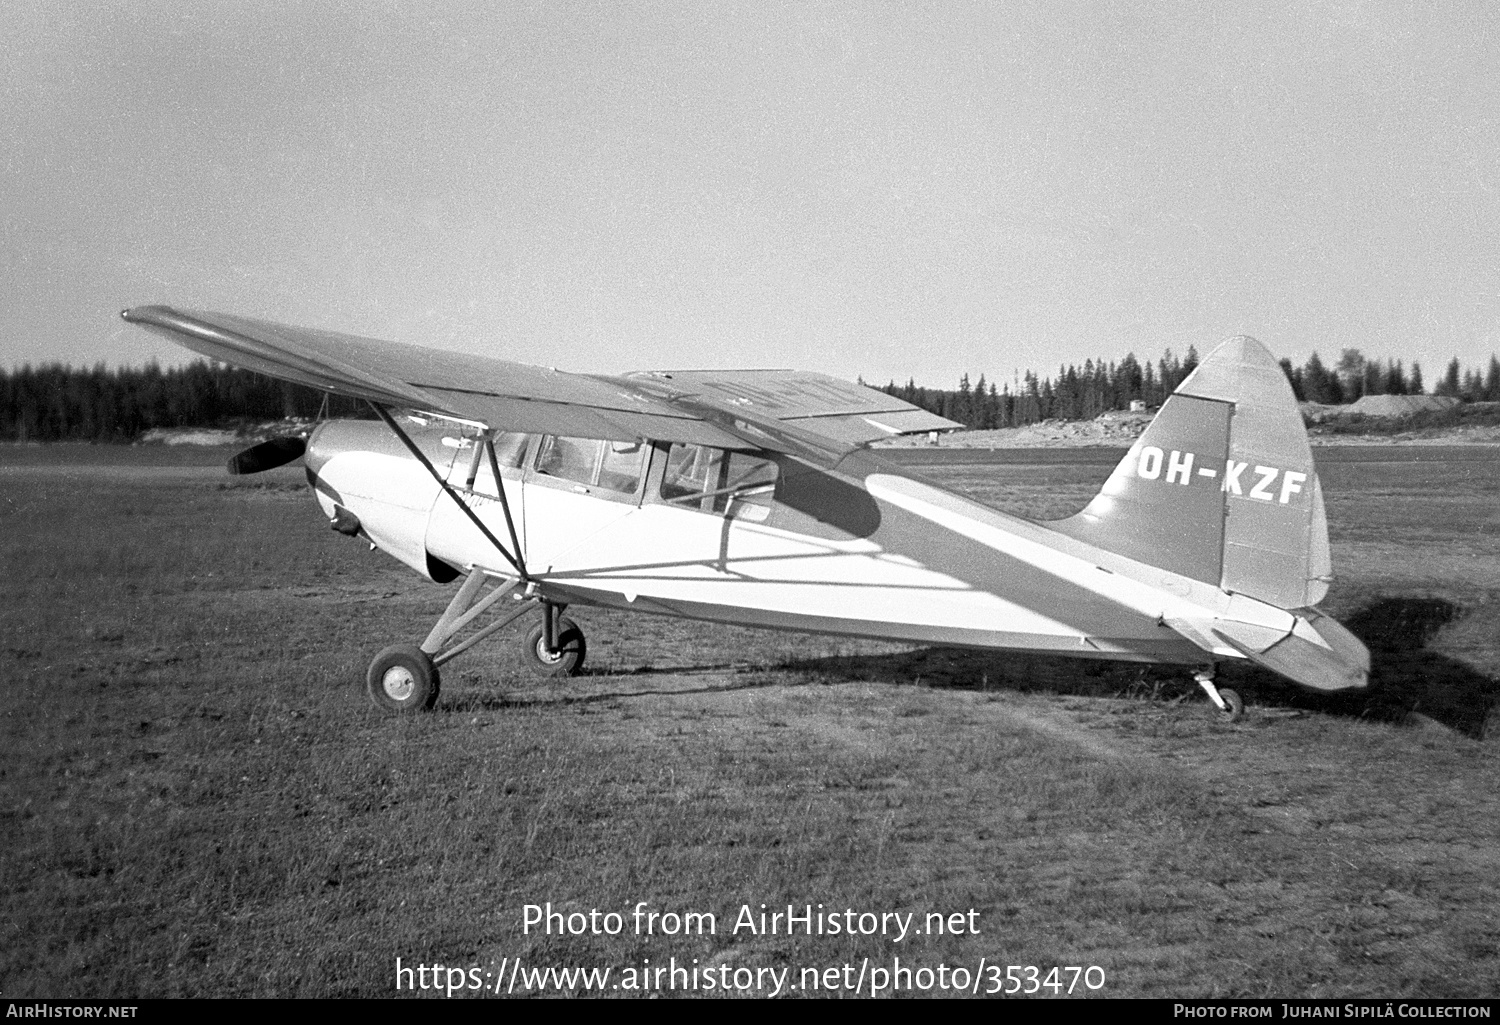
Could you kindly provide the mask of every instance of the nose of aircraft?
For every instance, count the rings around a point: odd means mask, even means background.
[[[369,479],[371,471],[367,462],[361,472],[358,459],[349,469],[342,469],[337,457],[349,455],[384,456],[415,464],[405,446],[385,425],[377,421],[331,420],[318,424],[307,440],[304,459],[309,481],[315,489],[337,502],[342,502],[339,492],[355,481],[364,481],[366,488],[378,485]],[[429,459],[444,451],[436,440],[426,447],[437,450],[429,454]]]
[[[304,458],[306,466],[314,475],[325,476],[324,467],[337,456],[347,453],[361,453],[417,463],[405,443],[382,422],[374,420],[329,420],[317,426],[308,439]],[[457,429],[440,425],[430,427],[407,422],[402,428],[439,472],[447,473],[457,450],[444,435],[458,435]]]

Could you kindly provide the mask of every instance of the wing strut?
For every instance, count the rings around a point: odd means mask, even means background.
[[[494,433],[486,430],[482,439],[482,445],[487,455],[496,489],[499,496],[510,540],[518,561],[521,560],[521,549],[506,495],[503,478],[500,471],[494,447]],[[529,582],[529,577],[522,562],[517,568],[523,580]],[[472,489],[473,484],[471,480],[468,486]],[[471,468],[471,477],[475,475]]]
[[[520,550],[502,478],[499,473],[492,447],[489,454],[492,468],[495,473],[496,488],[504,513],[511,540],[516,549],[514,555],[504,545],[480,520],[454,489],[443,479],[420,449],[399,426],[385,407],[371,401],[370,406],[403,443],[465,515],[493,546],[514,568],[523,582],[530,583],[532,579],[520,558]],[[490,445],[487,435],[483,444]]]

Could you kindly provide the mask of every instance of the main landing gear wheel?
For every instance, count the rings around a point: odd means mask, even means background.
[[[439,672],[429,656],[417,646],[404,644],[389,647],[381,651],[370,664],[367,674],[367,691],[373,703],[382,710],[395,713],[428,710],[435,704],[439,691]]]
[[[574,621],[566,617],[559,617],[556,626],[556,651],[549,654],[546,649],[544,623],[536,623],[528,633],[524,645],[526,661],[539,675],[553,677],[577,676],[582,670],[586,653],[586,643],[583,633]]]
[[[1227,688],[1218,688],[1218,694],[1224,703],[1225,707],[1217,711],[1221,721],[1228,723],[1236,722],[1243,716],[1244,710],[1243,700],[1235,690]]]

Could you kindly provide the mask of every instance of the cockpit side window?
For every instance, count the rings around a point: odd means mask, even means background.
[[[670,447],[661,487],[661,498],[668,502],[713,511],[711,500],[705,497],[707,492],[717,487],[725,451],[698,446],[675,444]]]
[[[639,442],[615,442],[605,441],[600,443],[600,454],[595,479],[596,486],[609,490],[627,494],[635,494],[645,466],[645,456],[650,448]]]
[[[668,451],[660,492],[662,502],[710,513],[729,513],[741,518],[757,521],[765,520],[771,508],[777,474],[777,463],[756,454],[674,443]]]
[[[506,432],[497,435],[493,443],[497,463],[501,469],[519,469],[524,460],[530,436],[526,434]]]
[[[468,436],[443,438],[444,445],[458,450],[458,455],[452,462],[449,481],[478,495],[493,497],[498,495],[494,471],[497,467],[502,476],[517,476],[506,471],[518,471],[523,464],[531,438],[528,434],[501,432],[494,435],[491,442],[487,443],[482,435],[477,438]],[[488,457],[491,443],[495,457],[493,468]]]
[[[639,442],[627,442],[547,436],[541,439],[533,466],[536,476],[572,482],[585,491],[600,490],[622,496],[635,495],[644,471],[647,447]]]
[[[598,440],[589,440],[549,436],[543,437],[534,466],[539,473],[585,484],[591,484],[599,444]]]

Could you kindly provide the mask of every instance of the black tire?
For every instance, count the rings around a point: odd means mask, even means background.
[[[438,670],[427,653],[413,645],[395,645],[382,650],[370,664],[367,674],[367,691],[372,702],[386,712],[399,713],[430,710],[439,695],[440,679]]]
[[[1237,691],[1227,688],[1219,688],[1218,692],[1225,705],[1224,709],[1217,710],[1221,721],[1231,723],[1239,721],[1242,717],[1244,712],[1244,703]]]
[[[537,674],[547,677],[564,677],[575,676],[582,672],[586,654],[586,643],[583,632],[571,619],[562,616],[557,623],[557,654],[549,656],[545,650],[544,624],[539,622],[528,632],[525,642],[525,661]]]

